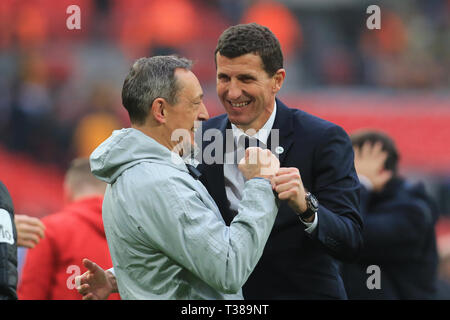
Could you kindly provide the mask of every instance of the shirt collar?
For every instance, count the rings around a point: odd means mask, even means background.
[[[266,145],[267,145],[267,141],[274,123],[276,114],[277,106],[276,101],[274,101],[274,108],[269,118],[266,122],[262,127],[253,137],[258,139],[260,141]],[[233,131],[233,135],[236,142],[242,135],[246,135],[246,133],[235,125],[231,124],[232,129]]]

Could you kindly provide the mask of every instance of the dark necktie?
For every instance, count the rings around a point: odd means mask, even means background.
[[[188,164],[186,164],[186,166],[191,176],[195,178],[195,179],[199,179],[200,175],[201,177],[201,173],[195,166]]]
[[[239,163],[239,162],[245,155],[245,150],[249,147],[259,147],[263,149],[267,149],[264,143],[257,139],[256,138],[245,135],[241,135],[238,140],[237,147],[235,153],[235,163]]]

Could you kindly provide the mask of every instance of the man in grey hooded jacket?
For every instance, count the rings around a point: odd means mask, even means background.
[[[118,291],[123,299],[242,299],[242,287],[261,256],[275,219],[277,207],[270,180],[279,169],[278,159],[268,150],[249,148],[239,168],[247,179],[238,213],[229,227],[225,224],[217,206],[196,175],[195,167],[184,163],[177,149],[180,139],[173,139],[174,132],[180,132],[184,143],[194,141],[194,121],[208,119],[208,114],[202,101],[203,93],[197,78],[190,70],[191,61],[171,56],[160,56],[149,58],[142,58],[136,61],[125,80],[122,93],[122,101],[130,116],[132,128],[117,130],[93,152],[90,158],[92,171],[96,177],[108,183],[103,205],[103,220],[114,268]],[[99,276],[90,271],[82,277],[80,292],[86,291],[85,299],[104,298],[90,286],[89,280]],[[98,268],[96,270],[105,281],[106,273]],[[84,260],[85,265],[92,266],[92,262]],[[257,161],[248,161],[253,155]]]

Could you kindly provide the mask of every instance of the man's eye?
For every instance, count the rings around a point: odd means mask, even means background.
[[[240,82],[249,83],[255,80],[254,78],[248,77],[242,77],[238,80],[242,81]]]

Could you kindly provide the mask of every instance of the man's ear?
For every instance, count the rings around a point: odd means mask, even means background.
[[[286,74],[286,73],[285,69],[281,68],[278,70],[277,70],[273,77],[274,80],[273,93],[277,93],[281,88],[283,84]]]
[[[167,110],[167,102],[162,98],[158,98],[153,101],[153,102],[151,106],[151,115],[152,113],[154,119],[159,123],[164,123],[166,122]]]

